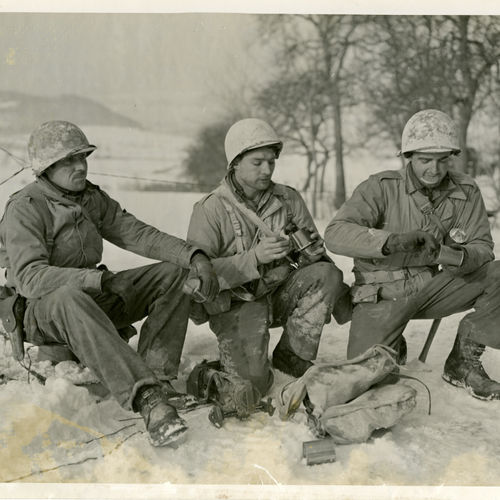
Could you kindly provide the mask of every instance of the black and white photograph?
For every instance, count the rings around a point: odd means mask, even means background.
[[[408,7],[382,0],[347,6],[337,2],[124,2],[7,1],[0,5],[0,498],[241,499],[411,499],[500,498],[500,7],[486,0],[467,7],[448,2]]]

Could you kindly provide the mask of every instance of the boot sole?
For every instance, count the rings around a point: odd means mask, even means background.
[[[496,396],[495,395],[487,396],[478,395],[471,387],[466,385],[463,381],[458,380],[451,378],[448,374],[442,373],[442,379],[451,385],[456,387],[465,389],[471,396],[477,399],[484,401],[500,400],[500,394]]]

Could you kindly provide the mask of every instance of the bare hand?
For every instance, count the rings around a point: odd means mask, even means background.
[[[255,253],[259,264],[264,264],[284,258],[289,252],[290,248],[289,241],[287,238],[270,236],[272,237],[263,237],[259,242],[255,248]]]
[[[311,246],[306,249],[307,250],[304,254],[304,256],[308,262],[313,263],[318,261],[325,255],[324,240],[320,236],[318,232],[312,230],[311,235],[311,239],[315,241]]]

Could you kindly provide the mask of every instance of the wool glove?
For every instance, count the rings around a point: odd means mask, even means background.
[[[383,255],[388,255],[399,252],[412,253],[426,251],[431,254],[436,253],[439,249],[439,243],[433,235],[423,230],[416,230],[405,233],[391,233],[383,246],[382,251]]]
[[[197,294],[196,302],[212,302],[217,296],[219,292],[219,285],[217,276],[208,257],[204,253],[198,252],[193,255],[191,261],[190,270],[186,282],[187,283],[193,282],[193,280],[200,280],[200,285],[198,289],[193,291]]]
[[[474,271],[479,267],[475,261],[470,257],[467,251],[466,247],[458,244],[451,244],[447,246],[449,246],[452,248],[463,252],[463,257],[462,262],[460,266],[446,265],[442,265],[442,269],[453,276],[462,276],[470,273]]]

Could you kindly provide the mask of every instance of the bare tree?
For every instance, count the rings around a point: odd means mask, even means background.
[[[224,139],[228,129],[235,122],[242,117],[234,114],[234,116],[229,116],[217,122],[205,126],[200,129],[196,137],[186,150],[187,155],[184,161],[184,166],[188,175],[194,182],[199,184],[199,191],[208,192],[216,186],[224,176],[227,169],[227,165],[224,148]]]
[[[361,25],[363,18],[355,16],[319,15],[306,15],[282,16],[262,16],[261,23],[263,33],[274,43],[275,53],[275,64],[278,69],[277,76],[271,86],[281,89],[281,94],[272,90],[274,99],[280,99],[282,95],[294,95],[293,99],[286,97],[282,103],[270,103],[268,97],[264,98],[267,108],[274,107],[274,112],[278,109],[286,115],[306,113],[307,117],[285,120],[289,135],[296,138],[306,135],[305,128],[309,128],[309,138],[307,148],[301,140],[296,141],[307,159],[307,169],[316,164],[317,170],[308,177],[317,184],[316,188],[318,193],[324,192],[325,169],[333,152],[335,159],[336,178],[334,204],[338,208],[346,199],[344,168],[344,141],[342,125],[342,112],[348,101],[350,73],[347,69],[350,49],[356,42],[357,28]],[[292,109],[299,102],[305,107],[301,110]],[[320,154],[321,161],[314,160],[314,154]],[[285,86],[290,87],[291,93],[284,91]],[[325,136],[328,131],[331,135],[331,140]],[[300,88],[304,84],[308,88]]]
[[[500,60],[500,18],[491,16],[375,16],[372,20],[361,55],[361,68],[365,68],[364,86],[366,94],[366,100],[373,113],[374,120],[371,124],[383,130],[399,148],[402,129],[407,120],[414,112],[427,107],[435,107],[451,114],[457,122],[460,130],[461,160],[462,170],[468,169],[467,131],[473,115],[484,106],[486,100],[494,90],[494,76]]]
[[[289,150],[304,155],[306,159],[306,177],[302,187],[302,191],[312,191],[312,208],[313,216],[317,215],[318,194],[324,191],[324,172],[330,157],[330,153],[333,148],[333,138],[328,126],[328,120],[325,114],[325,103],[324,94],[318,86],[319,82],[314,73],[307,72],[300,75],[292,74],[289,78],[284,77],[276,80],[263,89],[256,99],[266,119],[274,125],[286,142]]]

